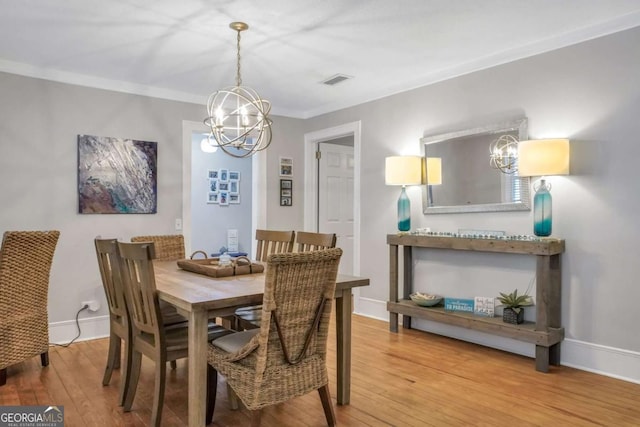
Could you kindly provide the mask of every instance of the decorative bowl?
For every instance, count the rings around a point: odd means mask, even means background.
[[[415,303],[420,306],[427,307],[436,305],[442,301],[442,297],[437,295],[433,295],[417,292],[410,295],[411,300]]]

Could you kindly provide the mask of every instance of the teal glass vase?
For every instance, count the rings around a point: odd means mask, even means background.
[[[404,185],[397,203],[398,215],[398,230],[402,232],[406,232],[410,230],[411,225],[410,222],[410,199],[408,198]]]
[[[535,194],[533,203],[534,217],[534,235],[542,237],[550,236],[552,232],[552,200],[550,192],[552,186],[543,179],[541,179]]]

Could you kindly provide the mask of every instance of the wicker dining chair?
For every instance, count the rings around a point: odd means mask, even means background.
[[[335,233],[320,233],[299,231],[295,233],[296,252],[306,252],[316,250],[335,248],[337,238]],[[252,307],[241,308],[236,311],[236,329],[249,329],[259,327],[262,313],[260,305]]]
[[[148,242],[132,243],[119,243],[118,248],[120,253],[123,283],[125,291],[125,298],[131,323],[131,358],[129,387],[126,393],[123,407],[125,412],[130,411],[135,397],[141,369],[142,354],[155,362],[155,382],[153,402],[151,413],[151,425],[160,427],[163,406],[166,377],[166,362],[188,357],[188,327],[179,325],[164,327],[155,284],[155,275],[152,261],[154,257],[152,244]],[[213,323],[209,323],[208,341],[216,339],[231,332]],[[216,384],[209,384],[208,391],[213,388]]]
[[[10,231],[4,233],[0,255],[0,386],[7,383],[7,367],[21,362],[36,355],[40,355],[42,367],[48,366],[49,333],[48,328],[48,292],[50,273],[53,257],[60,233],[59,231]]]
[[[154,242],[155,259],[160,260],[167,261],[185,259],[184,235],[157,235],[137,236],[131,237],[131,242]]]
[[[342,252],[340,248],[319,251],[275,254],[268,257],[263,302],[261,328],[231,334],[213,341],[208,347],[208,362],[214,369],[212,382],[217,382],[217,372],[226,377],[227,383],[251,413],[251,426],[259,426],[262,408],[282,402],[318,390],[328,425],[335,426],[336,420],[329,390],[326,362],[328,328],[339,262]],[[207,407],[207,422],[212,421],[215,404],[215,392],[210,394],[211,401]]]

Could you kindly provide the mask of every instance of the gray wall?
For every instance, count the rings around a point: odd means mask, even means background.
[[[182,119],[200,120],[204,113],[201,106],[105,91],[0,73],[0,180],[3,184],[0,190],[0,230],[37,229],[59,229],[61,233],[52,268],[49,298],[49,322],[69,321],[73,319],[81,301],[99,298],[104,305],[96,315],[106,315],[104,295],[98,273],[93,238],[98,235],[129,240],[132,235],[176,233],[174,219],[182,217],[181,193]],[[81,215],[77,213],[77,134],[120,137],[158,142],[158,214],[138,215]]]
[[[357,120],[362,120],[362,205],[361,274],[371,278],[371,286],[361,292],[367,299],[380,302],[377,313],[385,313],[382,302],[387,299],[388,267],[385,233],[395,233],[397,188],[384,186],[384,157],[401,153],[419,153],[419,139],[424,135],[457,130],[520,116],[529,117],[529,138],[567,137],[571,139],[571,176],[551,177],[554,208],[554,235],[566,239],[566,252],[563,258],[562,317],[567,339],[563,345],[563,352],[585,344],[587,349],[616,356],[628,349],[638,361],[640,336],[633,331],[640,294],[637,246],[640,236],[637,218],[640,207],[640,197],[636,188],[635,167],[640,154],[640,120],[640,54],[640,27],[631,30],[482,71],[308,120],[308,130],[318,130]],[[453,296],[497,295],[498,290],[525,289],[532,278],[534,261],[524,257],[420,251],[416,265],[417,287]],[[419,188],[410,188],[413,227],[428,227],[441,231],[454,231],[460,228],[504,230],[516,234],[532,234],[532,213],[528,212],[422,215]],[[615,366],[598,364],[599,355],[591,354],[588,369],[614,372]],[[633,369],[636,381],[640,381],[637,365]],[[387,117],[395,117],[391,126]]]

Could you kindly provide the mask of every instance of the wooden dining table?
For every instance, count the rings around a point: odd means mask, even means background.
[[[207,358],[207,327],[209,319],[231,315],[240,307],[261,304],[264,290],[265,275],[261,273],[215,278],[183,270],[177,266],[176,261],[154,261],[154,266],[157,290],[160,299],[176,307],[179,313],[189,320],[188,344],[189,348],[188,367],[188,408],[189,426],[205,426]],[[335,294],[337,369],[337,402],[340,406],[350,404],[351,338],[352,287],[369,286],[369,279],[355,276],[338,275]]]

